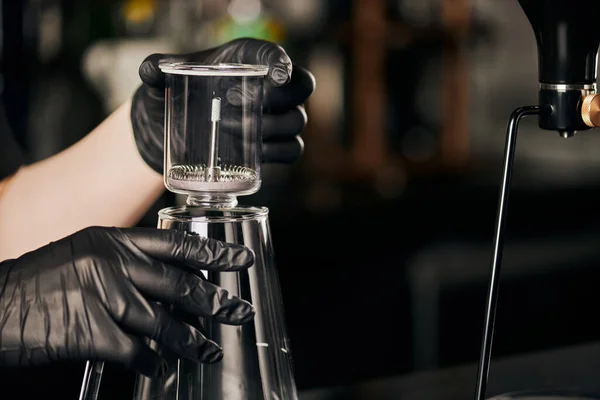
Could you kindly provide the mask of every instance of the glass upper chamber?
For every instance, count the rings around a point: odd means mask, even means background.
[[[268,66],[233,64],[202,65],[191,63],[161,63],[159,67],[166,74],[165,137],[165,159],[164,180],[166,188],[170,191],[194,197],[209,198],[227,197],[232,198],[257,192],[261,185],[262,142],[261,129],[264,78],[268,71]]]

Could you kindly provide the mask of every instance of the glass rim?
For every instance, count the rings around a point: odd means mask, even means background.
[[[268,66],[264,65],[257,65],[236,63],[203,64],[191,62],[159,62],[159,67],[163,73],[169,74],[201,76],[238,76],[242,77],[247,76],[265,76],[268,72]]]
[[[270,210],[266,207],[244,206],[236,206],[228,208],[210,208],[199,206],[180,205],[182,206],[176,206],[164,208],[158,211],[158,216],[160,220],[191,222],[216,223],[231,222],[235,222],[260,219],[266,217]],[[203,210],[217,212],[227,212],[240,213],[237,215],[205,215],[197,216],[189,214],[191,210]]]

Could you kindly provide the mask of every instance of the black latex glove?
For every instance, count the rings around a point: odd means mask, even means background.
[[[307,122],[307,116],[302,105],[315,89],[315,79],[309,71],[293,64],[286,52],[276,44],[256,39],[236,39],[216,48],[189,54],[176,55],[154,54],[147,57],[138,70],[144,84],[135,92],[132,103],[131,117],[134,134],[138,149],[142,157],[150,167],[162,174],[163,170],[164,130],[164,96],[165,76],[158,67],[160,61],[183,62],[196,62],[205,64],[238,63],[268,65],[269,71],[264,87],[264,109],[262,129],[263,141],[263,163],[293,163],[303,154],[303,142],[300,136]]]
[[[70,360],[76,361],[95,360],[118,362],[147,376],[157,376],[165,366],[164,360],[144,343],[144,338],[151,338],[181,356],[195,361],[211,363],[222,359],[222,349],[198,330],[173,316],[165,307],[171,307],[190,316],[211,317],[222,323],[236,325],[251,321],[255,312],[253,306],[195,275],[192,271],[201,269],[227,271],[241,270],[250,266],[254,259],[251,251],[243,247],[176,231],[140,228],[126,229],[92,227],[84,230],[15,259],[0,263],[0,366],[42,365],[53,361]]]

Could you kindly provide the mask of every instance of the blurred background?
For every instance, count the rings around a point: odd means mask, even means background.
[[[310,121],[305,133],[306,153],[300,162],[291,166],[266,166],[262,191],[241,202],[269,207],[298,386],[301,390],[360,381],[477,361],[479,351],[507,119],[515,107],[537,103],[537,56],[533,33],[516,1],[474,0],[123,0],[119,1],[7,0],[1,2],[1,91],[11,126],[35,160],[46,158],[84,137],[141,84],[136,69],[150,53],[196,51],[240,37],[262,38],[282,44],[295,62],[307,67],[316,76],[317,90],[306,105]],[[512,188],[494,357],[600,340],[595,323],[600,275],[600,137],[592,130],[568,139],[538,129],[534,118],[521,123]],[[167,192],[139,224],[155,227],[157,210],[181,200]]]

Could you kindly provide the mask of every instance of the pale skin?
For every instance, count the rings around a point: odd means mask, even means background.
[[[89,226],[110,226],[127,227],[135,224],[164,191],[162,176],[150,168],[139,155],[134,139],[130,119],[130,101],[120,107],[83,139],[61,152],[47,159],[22,167],[12,176],[0,181],[0,261],[16,257]]]

